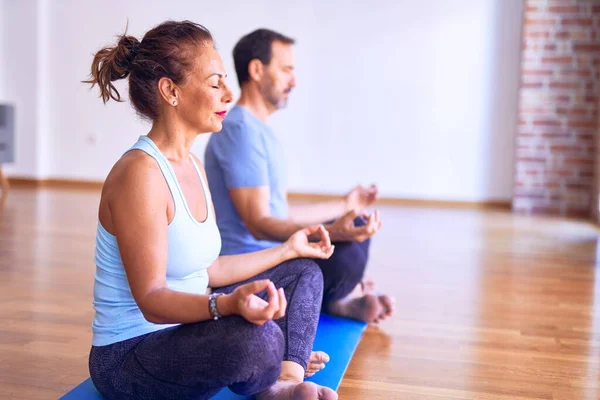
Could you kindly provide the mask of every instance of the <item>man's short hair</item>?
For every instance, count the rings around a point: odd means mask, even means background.
[[[272,58],[272,43],[275,41],[280,41],[287,44],[294,44],[295,40],[277,32],[268,29],[260,28],[242,37],[235,46],[233,51],[234,63],[239,85],[241,86],[249,80],[249,76],[248,67],[250,62],[254,59],[260,60],[264,65],[268,65]]]

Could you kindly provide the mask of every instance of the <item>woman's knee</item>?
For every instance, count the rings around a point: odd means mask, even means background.
[[[297,276],[299,281],[306,281],[306,286],[315,292],[318,296],[322,296],[323,286],[323,275],[321,270],[317,263],[314,260],[302,258],[288,261],[288,274]]]
[[[278,378],[280,373],[284,354],[285,343],[283,334],[280,328],[273,321],[269,321],[261,326],[250,324],[245,328],[248,332],[245,332],[246,340],[233,344],[236,348],[235,350],[239,355],[239,359],[236,365],[238,369],[237,375],[241,378],[238,382],[229,386],[233,392],[242,395],[249,395],[265,389],[272,385]]]
[[[262,325],[255,325],[248,322],[248,327],[247,340],[243,343],[239,343],[240,347],[240,354],[248,355],[248,357],[258,361],[266,367],[271,368],[274,366],[279,367],[283,359],[283,355],[285,346],[285,341],[283,333],[277,324],[271,320]]]

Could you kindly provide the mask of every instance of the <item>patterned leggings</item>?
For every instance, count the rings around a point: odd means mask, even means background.
[[[251,395],[270,387],[278,378],[283,360],[296,362],[305,368],[311,352],[320,311],[323,287],[323,279],[320,269],[312,260],[297,259],[286,262],[247,281],[214,290],[218,292],[229,293],[241,284],[258,279],[271,279],[277,288],[283,287],[288,301],[286,316],[280,320],[268,322],[262,326],[255,325],[238,316],[225,317],[217,321],[210,320],[191,324],[180,325],[105,346],[92,346],[89,361],[90,374],[96,388],[108,399],[209,399],[225,386],[240,395]],[[266,293],[260,293],[261,297],[266,299]]]

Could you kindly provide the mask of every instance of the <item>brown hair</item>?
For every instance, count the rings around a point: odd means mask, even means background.
[[[101,97],[105,103],[111,99],[118,101],[123,101],[118,91],[112,82],[129,77],[129,96],[134,107],[141,116],[154,120],[159,116],[159,97],[157,84],[160,78],[167,77],[177,84],[183,84],[193,65],[200,45],[214,44],[212,36],[204,26],[188,21],[166,21],[147,32],[140,43],[136,37],[125,34],[119,36],[117,44],[112,47],[105,47],[96,53],[91,67],[90,79],[84,82],[99,87]]]
[[[234,63],[238,80],[240,87],[249,80],[249,73],[248,69],[250,62],[254,59],[260,60],[262,64],[267,65],[271,62],[272,56],[272,46],[273,42],[278,41],[288,44],[295,44],[295,40],[282,34],[272,30],[261,28],[250,33],[241,38],[235,46],[233,51]]]

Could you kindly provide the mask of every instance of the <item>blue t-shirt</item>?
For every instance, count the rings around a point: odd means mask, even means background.
[[[220,132],[212,134],[205,151],[205,167],[216,213],[217,221],[222,240],[222,256],[250,252],[272,247],[280,243],[257,239],[249,232],[237,211],[229,194],[229,189],[251,187],[268,186],[270,190],[270,211],[273,218],[287,219],[287,207],[285,175],[279,143],[273,131],[243,106],[236,105],[229,112],[223,123],[223,127]]]

